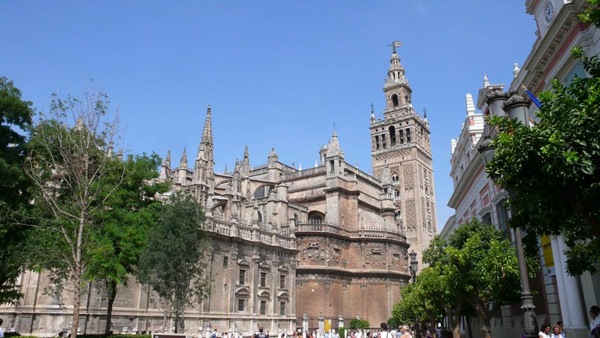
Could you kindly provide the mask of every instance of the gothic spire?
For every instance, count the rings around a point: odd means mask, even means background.
[[[335,156],[339,156],[343,159],[344,155],[340,145],[339,142],[337,134],[334,129],[332,136],[332,137],[327,147],[327,155],[328,157]]]
[[[163,180],[167,180],[170,176],[171,170],[171,153],[169,149],[165,160],[163,161],[159,175],[159,179]]]
[[[212,114],[211,107],[210,104],[207,108],[207,111],[205,120],[204,127],[198,152],[197,159],[203,159],[208,161],[212,163],[213,159],[213,146],[212,123]]]
[[[241,174],[244,176],[248,176],[250,172],[250,165],[249,154],[248,145],[246,145],[245,148],[243,158],[241,164]]]
[[[246,143],[245,147],[244,154],[243,158],[244,160],[249,159],[249,153],[248,146]]]
[[[184,148],[180,162],[180,166],[178,167],[186,169],[188,168],[188,160],[187,156],[186,147],[184,147]]]
[[[172,167],[171,166],[171,152],[169,148],[167,155],[166,160],[165,158],[164,165],[168,168]]]

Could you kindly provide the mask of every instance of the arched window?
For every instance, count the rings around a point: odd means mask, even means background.
[[[257,188],[254,193],[254,198],[257,199],[267,197],[270,189],[270,187],[265,185]]]
[[[390,142],[390,146],[395,146],[396,144],[396,131],[394,126],[393,125],[389,127]]]
[[[223,219],[224,214],[224,210],[223,206],[218,206],[213,209],[213,214],[216,219]]]
[[[397,94],[393,94],[392,97],[392,103],[393,107],[397,107],[399,104],[398,96]]]
[[[324,220],[325,216],[323,213],[316,211],[311,211],[310,213],[309,211],[308,219],[309,223],[314,224],[322,224]]]

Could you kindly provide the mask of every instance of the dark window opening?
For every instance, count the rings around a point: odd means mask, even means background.
[[[260,279],[260,285],[261,287],[265,287],[266,286],[266,282],[267,274],[266,272],[261,272]]]
[[[261,301],[260,302],[260,314],[262,315],[266,315],[266,312],[267,302],[263,300]]]
[[[394,126],[390,126],[389,129],[390,140],[390,144],[391,146],[395,146],[396,144],[396,131]]]
[[[398,96],[397,94],[393,94],[392,97],[392,103],[393,107],[397,107],[399,105]]]
[[[375,136],[375,145],[377,151],[380,147],[379,136]]]
[[[411,142],[411,135],[410,128],[408,129],[406,129],[406,136],[407,142]]]
[[[240,285],[244,285],[245,284],[246,276],[246,270],[242,269],[239,272],[239,283]]]

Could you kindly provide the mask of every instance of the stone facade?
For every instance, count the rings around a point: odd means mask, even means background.
[[[371,152],[374,177],[383,181],[386,168],[391,176],[392,185],[391,191],[397,211],[396,217],[399,225],[406,235],[411,247],[417,254],[417,259],[421,261],[422,253],[427,247],[437,232],[435,205],[435,198],[429,124],[426,117],[426,110],[423,117],[419,116],[413,108],[411,96],[412,92],[399,56],[394,49],[383,89],[386,101],[383,119],[376,119],[372,112],[370,130],[371,134],[372,148]],[[424,266],[420,263],[419,268]]]
[[[403,78],[399,83],[388,76],[384,89],[388,101],[384,120],[376,121],[372,113],[371,130],[374,141],[396,129],[397,143],[380,146],[374,143],[372,154],[375,177],[346,162],[336,132],[319,152],[320,163],[307,170],[298,169],[280,162],[274,148],[264,165],[251,166],[248,147],[231,172],[215,173],[213,164],[212,110],[208,108],[199,148],[191,169],[185,149],[177,167],[173,168],[170,152],[162,164],[158,180],[171,183],[172,190],[191,193],[205,209],[206,220],[205,227],[214,243],[206,269],[213,279],[212,293],[207,299],[186,311],[185,326],[187,334],[206,334],[208,328],[216,328],[219,332],[236,331],[247,336],[262,326],[272,334],[282,331],[290,332],[302,327],[305,318],[311,331],[319,327],[319,318],[330,319],[334,328],[357,317],[368,320],[374,327],[391,317],[392,308],[401,298],[401,288],[411,279],[408,263],[409,246],[420,254],[435,232],[435,206],[428,122],[414,112],[410,103],[410,88],[404,79],[398,56],[394,50],[389,74]],[[20,282],[25,297],[19,306],[2,308],[7,326],[21,332],[42,335],[54,334],[70,326],[71,303],[68,298],[59,299],[44,295],[43,290],[48,281],[45,275],[27,271]],[[119,288],[113,314],[113,330],[120,332],[162,331],[170,329],[171,323],[165,321],[153,293],[132,279],[127,288]],[[91,333],[102,332],[105,324],[106,300],[91,286],[84,298],[80,326],[81,332]],[[400,104],[393,97],[401,94]]]

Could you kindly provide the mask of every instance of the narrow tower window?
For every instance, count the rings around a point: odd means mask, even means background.
[[[392,97],[392,101],[393,107],[397,107],[399,105],[398,96],[397,94],[393,94]]]
[[[411,142],[411,135],[410,128],[407,128],[406,131],[406,136],[407,142]]]
[[[396,131],[394,126],[390,126],[389,129],[390,140],[390,144],[391,146],[395,146],[396,144]]]
[[[404,144],[404,132],[403,130],[399,130],[399,132],[400,144]]]
[[[379,137],[380,136],[375,136],[375,147],[377,151],[380,148]]]

